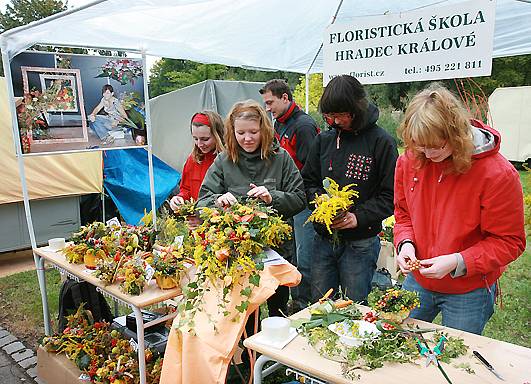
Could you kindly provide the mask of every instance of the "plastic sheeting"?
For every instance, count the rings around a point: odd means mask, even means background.
[[[29,195],[30,199],[35,199],[102,192],[102,160],[100,152],[86,152],[84,153],[34,156],[25,158],[25,169]],[[0,204],[23,201],[22,191],[13,135],[11,116],[7,94],[7,90],[4,78],[0,78],[0,180]]]
[[[150,101],[153,143],[153,153],[162,160],[177,170],[181,170],[194,145],[190,132],[190,120],[194,113],[207,109],[217,112],[223,117],[227,115],[230,109],[235,102],[248,99],[254,99],[262,103],[262,99],[259,90],[265,83],[237,81],[208,80],[156,97]]]
[[[335,13],[340,1],[308,0],[156,0],[109,0],[94,2],[77,10],[71,10],[2,34],[1,49],[11,57],[37,43],[65,46],[98,47],[143,51],[148,55],[185,59],[206,63],[220,63],[226,65],[306,73],[320,47],[325,29]],[[498,0],[496,6],[496,19],[494,45],[494,57],[519,55],[531,53],[531,3],[517,0]],[[336,22],[352,22],[352,18],[357,17],[404,12],[422,7],[455,4],[457,10],[460,0],[436,1],[414,0],[394,1],[384,0],[362,1],[344,0]],[[321,54],[309,72],[322,72],[323,62]]]
[[[137,149],[115,150],[104,152],[104,187],[113,200],[126,223],[137,226],[144,215],[144,210],[151,211],[151,201],[148,165],[148,152],[142,148]],[[153,156],[154,181],[156,208],[160,206],[180,181],[180,174],[155,156]]]

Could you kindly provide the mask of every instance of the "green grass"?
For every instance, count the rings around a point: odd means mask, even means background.
[[[27,271],[8,276],[0,279],[0,324],[18,337],[24,340],[27,346],[36,346],[37,341],[44,334],[44,324],[41,297],[36,271]],[[61,282],[59,273],[55,270],[51,270],[46,273],[47,277],[47,297],[52,320],[55,325],[58,311],[58,299]]]

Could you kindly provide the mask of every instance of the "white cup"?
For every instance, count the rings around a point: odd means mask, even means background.
[[[65,239],[66,238],[53,238],[48,240],[49,248],[53,251],[58,251],[66,246]]]
[[[263,333],[265,338],[270,341],[274,342],[286,340],[289,337],[290,321],[289,319],[282,317],[270,317],[262,320],[261,324]]]

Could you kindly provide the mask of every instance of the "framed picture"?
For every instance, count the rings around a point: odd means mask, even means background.
[[[144,93],[145,77],[143,72],[144,64],[140,57],[120,57],[28,51],[17,55],[10,61],[13,101],[17,115],[17,123],[22,152],[24,155],[144,147],[147,142],[147,130],[145,110],[146,101]]]
[[[49,106],[48,112],[78,112],[76,85],[75,77],[71,75],[51,74],[39,74],[41,85],[41,89],[45,92],[48,90],[53,89],[57,96],[57,102]]]
[[[31,107],[39,110],[43,127],[46,127],[46,135],[40,134],[39,130],[31,126],[29,134],[35,144],[88,143],[88,130],[84,105],[80,70],[44,67],[36,67],[22,66],[21,71],[24,95],[28,95],[34,102]]]

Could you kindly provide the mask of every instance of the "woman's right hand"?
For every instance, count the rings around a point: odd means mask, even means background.
[[[178,210],[178,206],[184,204],[184,200],[181,196],[177,195],[175,196],[173,196],[170,201],[170,208],[174,211]]]
[[[220,207],[231,206],[236,203],[237,203],[237,200],[232,193],[228,192],[219,197],[216,201],[216,205]]]
[[[416,261],[416,255],[415,248],[411,242],[405,242],[401,247],[399,253],[397,257],[397,263],[402,273],[406,275],[411,272],[408,265],[408,261]]]

